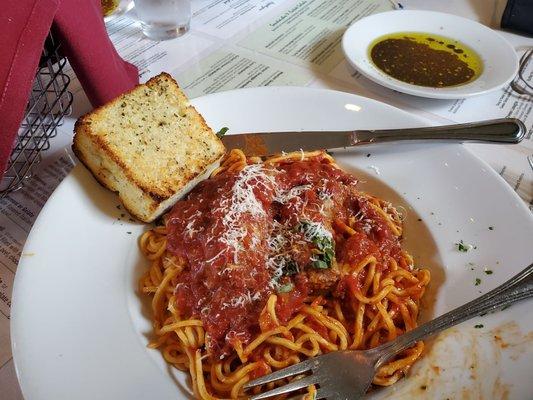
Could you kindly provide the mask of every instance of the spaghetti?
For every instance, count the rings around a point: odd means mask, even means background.
[[[401,248],[402,224],[400,214],[387,202],[358,191],[355,178],[341,170],[330,156],[322,151],[290,153],[265,159],[247,158],[238,150],[232,150],[209,179],[201,183],[165,216],[165,224],[148,231],[141,237],[140,248],[152,265],[140,281],[140,291],[151,296],[155,339],[148,346],[160,349],[166,361],[181,370],[189,371],[195,396],[200,399],[243,398],[247,395],[242,388],[247,381],[326,352],[348,349],[368,349],[390,340],[417,326],[420,300],[430,279],[429,270],[414,268],[412,257]],[[401,378],[422,353],[423,343],[419,342],[380,368],[373,383],[382,386],[391,385]],[[287,382],[275,382],[253,390],[264,391]],[[310,386],[307,397],[313,398],[316,389]]]

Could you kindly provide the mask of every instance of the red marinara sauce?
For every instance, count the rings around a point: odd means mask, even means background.
[[[184,262],[184,271],[179,275],[176,290],[176,304],[183,318],[201,318],[207,334],[206,345],[211,356],[220,357],[230,354],[237,340],[246,345],[260,332],[259,317],[270,295],[280,290],[280,283],[292,282],[292,288],[286,293],[279,293],[276,314],[281,323],[285,323],[300,309],[308,295],[325,288],[332,293],[341,277],[332,268],[318,271],[312,268],[312,251],[314,244],[297,228],[302,220],[320,227],[320,231],[334,240],[337,263],[352,263],[372,251],[380,260],[399,251],[399,245],[380,216],[365,204],[365,200],[355,189],[356,179],[330,163],[323,156],[279,165],[251,164],[239,172],[225,172],[202,182],[183,200],[179,201],[167,216],[167,251]],[[362,227],[352,240],[333,228],[335,219],[346,220],[361,213],[371,222],[372,229]],[[279,266],[280,254],[287,254],[287,249],[298,269],[289,274]],[[271,328],[273,322],[263,318],[261,326]],[[317,272],[326,274],[328,279],[317,279]]]

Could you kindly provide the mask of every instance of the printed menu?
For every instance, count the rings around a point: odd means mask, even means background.
[[[233,89],[262,86],[302,86],[306,84],[312,79],[312,75],[305,70],[301,70],[293,66],[284,66],[274,60],[252,54],[242,49],[226,49],[216,51],[183,73],[179,74],[179,84],[191,99],[206,94]]]
[[[394,92],[369,81],[353,70],[344,60],[340,44],[343,32],[350,24],[364,16],[398,8],[397,2],[385,0],[197,0],[193,2],[191,31],[178,39],[156,43],[143,36],[133,11],[109,21],[107,27],[110,38],[122,56],[139,67],[141,82],[162,71],[171,73],[191,98],[222,91],[247,87],[282,85],[320,87],[346,91],[377,99],[416,114],[436,124],[508,117],[520,118],[528,128],[528,138],[518,146],[467,145],[469,149],[492,166],[533,209],[533,174],[527,162],[527,156],[533,153],[533,103],[531,97],[518,95],[508,87],[484,96],[453,101],[424,99]],[[74,74],[69,70],[72,79],[69,89],[74,95],[73,115],[60,130],[50,149],[43,154],[43,161],[36,174],[23,189],[0,199],[0,398],[6,400],[22,399],[14,371],[9,336],[9,322],[13,282],[19,258],[31,256],[23,253],[23,246],[32,225],[50,194],[75,163],[68,149],[71,141],[73,121],[78,116],[90,110],[90,106]],[[533,45],[533,39],[503,33],[518,49]],[[523,75],[533,84],[533,62],[529,63]],[[407,6],[421,2],[406,0],[401,3]]]
[[[375,13],[392,10],[391,3],[382,1],[351,0],[342,2],[317,0],[304,0],[297,3],[271,20],[239,42],[241,46],[257,51],[288,62],[322,72],[327,73],[343,60],[343,56],[340,44],[344,32],[351,23],[365,16]]]

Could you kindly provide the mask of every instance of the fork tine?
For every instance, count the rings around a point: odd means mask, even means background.
[[[266,384],[277,380],[289,377],[303,373],[309,371],[313,366],[314,362],[310,359],[303,362],[295,364],[291,366],[284,368],[272,373],[247,382],[244,386],[244,389],[248,389],[254,386]]]
[[[298,390],[317,383],[318,379],[316,375],[311,375],[303,378],[295,380],[285,385],[266,392],[255,395],[250,397],[250,400],[258,400],[268,398],[274,396],[283,394]]]

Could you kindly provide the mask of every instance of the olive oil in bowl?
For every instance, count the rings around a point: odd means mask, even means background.
[[[462,85],[471,82],[479,77],[484,69],[480,56],[470,48],[456,40],[433,34],[418,32],[398,32],[379,37],[371,43],[368,50],[370,58],[376,67],[389,76],[404,82],[415,85],[438,88]]]

